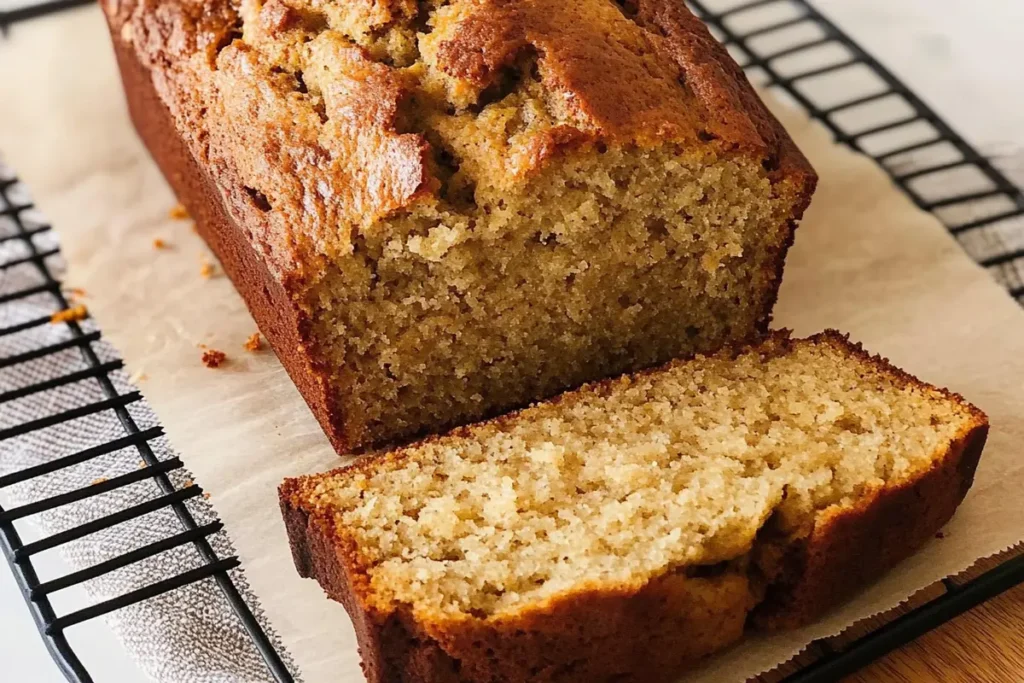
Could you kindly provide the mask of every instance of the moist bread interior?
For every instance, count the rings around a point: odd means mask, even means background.
[[[653,578],[676,570],[696,574],[729,562],[730,571],[747,573],[758,534],[768,526],[775,537],[806,535],[818,511],[834,505],[845,506],[870,493],[918,477],[977,420],[976,412],[943,392],[907,380],[864,355],[851,357],[841,338],[827,336],[815,342],[789,342],[779,337],[736,357],[728,353],[672,364],[665,370],[610,381],[471,429],[470,438],[442,437],[309,483],[302,499],[333,516],[335,531],[351,541],[368,580],[367,600],[386,612],[403,605],[425,620],[506,616],[574,591],[637,590]]]
[[[496,414],[590,381],[749,339],[766,328],[794,227],[814,186],[813,172],[755,96],[738,68],[682,4],[603,0],[313,2],[306,0],[122,0],[107,11],[130,15],[117,33],[135,46],[198,163],[212,174],[234,221],[297,310],[301,349],[277,349],[310,360],[298,385],[316,387],[315,407],[336,446],[352,448],[401,439]],[[274,288],[246,294],[260,301]]]

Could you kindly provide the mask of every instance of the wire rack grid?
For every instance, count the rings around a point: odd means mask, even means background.
[[[239,559],[218,556],[207,539],[222,528],[219,522],[198,523],[186,503],[202,493],[197,485],[176,486],[170,475],[183,466],[177,458],[158,459],[149,443],[163,433],[159,426],[140,427],[129,408],[143,399],[137,391],[119,391],[111,376],[122,368],[121,360],[103,360],[94,349],[102,334],[85,322],[69,321],[67,340],[0,358],[0,371],[68,349],[78,349],[86,367],[0,394],[0,409],[9,402],[78,382],[98,382],[104,394],[101,400],[34,418],[0,430],[0,442],[104,410],[114,413],[124,430],[120,438],[0,476],[0,491],[120,449],[135,448],[144,465],[137,471],[0,512],[0,543],[50,653],[70,681],[87,682],[92,679],[65,637],[68,628],[198,581],[214,580],[265,661],[269,673],[276,681],[293,681],[287,667],[231,578]],[[964,248],[1019,300],[1024,299],[1024,238],[1024,194],[989,160],[968,144],[917,96],[805,0],[690,0],[688,4],[726,45],[754,83],[795,104],[824,125],[838,141],[874,159],[918,206],[937,215]],[[839,646],[834,640],[815,642],[796,671],[766,675],[765,680],[807,683],[833,682],[1024,580],[1024,555],[1015,555],[969,581],[945,580],[938,595],[858,638]],[[164,539],[62,577],[41,582],[32,563],[33,556],[161,508],[172,509],[180,527],[168,530]],[[54,593],[183,545],[193,545],[203,562],[194,569],[76,611],[57,615],[49,597]],[[29,225],[21,217],[33,207],[8,196],[17,179],[0,177],[0,218],[7,218],[14,231],[0,235],[0,243],[16,241],[25,244],[25,254],[0,265],[0,273],[20,266],[38,269],[40,284],[0,295],[0,307],[31,296],[50,295],[54,312],[70,307],[50,262],[58,248],[39,249],[35,238],[51,229],[49,225]],[[153,480],[161,493],[151,501],[24,544],[15,523],[32,516],[142,480]],[[60,0],[0,14],[0,33],[12,23],[88,0]],[[0,328],[0,338],[51,323],[47,315]]]
[[[65,632],[73,626],[195,582],[214,580],[278,681],[292,681],[286,667],[229,574],[240,565],[237,557],[218,557],[207,538],[223,529],[219,520],[200,524],[186,503],[204,494],[201,487],[187,480],[177,487],[170,475],[184,466],[178,457],[159,459],[150,443],[164,434],[160,426],[141,427],[129,408],[143,399],[139,391],[119,391],[113,375],[124,367],[120,359],[102,360],[94,345],[102,338],[99,330],[86,330],[86,320],[67,321],[67,339],[0,359],[0,371],[75,348],[83,361],[71,372],[0,393],[0,406],[81,382],[97,382],[104,398],[0,429],[0,444],[33,432],[107,411],[113,413],[124,431],[122,436],[45,462],[0,476],[0,490],[13,488],[29,480],[53,474],[124,449],[134,449],[140,461],[138,469],[76,489],[9,508],[0,507],[0,544],[46,645],[68,680],[85,682],[93,680],[70,645]],[[32,557],[162,509],[170,509],[176,518],[179,528],[168,528],[166,537],[95,565],[46,581],[39,580]],[[27,254],[0,265],[3,272],[22,266],[38,270],[40,284],[0,295],[0,305],[43,294],[52,298],[53,314],[74,309],[53,273],[52,258],[58,256],[57,248],[39,249],[38,238],[51,230],[51,225],[28,225],[22,217],[34,207],[10,196],[19,183],[15,178],[0,178],[0,214],[14,230],[0,236],[0,242],[19,242]],[[82,609],[58,616],[50,600],[54,593],[116,571],[183,545],[191,545],[203,561],[200,566]],[[159,493],[149,500],[25,544],[15,522],[94,497],[146,480],[155,484]],[[1,338],[53,323],[49,314],[0,328]]]

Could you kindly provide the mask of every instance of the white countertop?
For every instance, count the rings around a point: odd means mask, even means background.
[[[813,0],[814,4],[912,88],[970,142],[987,155],[1003,155],[1024,149],[1024,63],[1024,45],[1018,34],[1024,23],[1024,2],[996,0]],[[35,628],[11,574],[0,565],[0,680],[54,683],[65,680],[54,665]],[[69,630],[69,637],[96,680],[105,683],[134,683],[144,678],[101,621],[85,623]],[[59,610],[63,613],[89,604],[89,599],[81,590],[69,589],[60,593]],[[68,572],[66,565],[51,552],[39,557],[40,574],[49,578]],[[0,9],[23,5],[26,0],[0,0]]]

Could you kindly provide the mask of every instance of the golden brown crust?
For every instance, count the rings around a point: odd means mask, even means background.
[[[689,11],[685,4],[674,0],[626,0],[636,4],[638,23],[664,36],[670,53],[685,71],[688,86],[693,90],[703,109],[704,131],[733,145],[767,153],[766,166],[777,178],[790,177],[800,193],[808,203],[816,182],[816,177],[809,163],[781,125],[767,109],[747,80],[742,70],[702,22]],[[796,212],[795,218],[799,218],[806,207],[806,201]]]
[[[238,4],[227,0],[105,0],[104,4],[133,119],[149,149],[223,265],[338,452],[365,446],[355,415],[345,413],[338,387],[347,384],[342,369],[325,367],[310,336],[310,313],[301,302],[310,283],[331,259],[354,248],[356,233],[436,192],[440,182],[430,174],[430,147],[421,135],[403,131],[400,108],[408,92],[404,74],[341,39],[339,29],[326,30],[315,4],[274,0],[256,4],[259,15],[243,23]],[[767,113],[741,72],[682,3],[642,1],[631,19],[609,2],[562,3],[555,0],[471,1],[464,20],[443,44],[437,68],[486,88],[509,61],[524,51],[538,51],[544,85],[573,115],[525,142],[526,171],[597,139],[632,145],[713,145],[723,154],[753,155],[763,161],[780,193],[795,198],[791,223],[799,219],[814,189],[814,173],[778,123]],[[249,41],[250,33],[270,39],[288,32],[308,32],[308,65],[330,75],[318,84],[319,109],[310,103],[303,76],[281,68]],[[361,0],[328,9],[344,13],[342,19],[377,29],[417,21],[433,3],[408,0]],[[786,242],[769,262],[772,284],[758,321],[760,332],[767,328],[792,233],[792,224]],[[305,77],[310,86],[317,77],[311,69]]]
[[[782,127],[766,109],[733,59],[686,6],[677,0],[626,0],[574,3],[559,0],[476,0],[447,31],[451,36],[438,48],[437,68],[466,83],[480,93],[493,85],[527,50],[542,56],[540,74],[545,85],[565,102],[578,129],[594,139],[652,145],[676,142],[692,145],[717,139],[724,149],[737,149],[763,160],[777,178],[791,177],[796,191],[810,198],[815,181],[813,170]],[[798,218],[807,204],[797,209],[794,218]]]
[[[356,232],[436,191],[441,184],[429,174],[429,146],[421,134],[402,132],[395,117],[400,103],[411,91],[407,73],[380,62],[344,37],[345,30],[375,31],[416,22],[425,30],[430,4],[402,0],[348,3],[342,8],[268,0],[244,18],[230,0],[106,0],[105,7],[115,39],[129,45],[148,69],[181,134],[226,194],[256,188],[275,215],[262,217],[243,202],[228,211],[263,229],[247,234],[258,250],[269,250],[273,269],[291,273],[333,241],[347,242],[346,225]],[[783,192],[798,199],[791,219],[798,220],[815,186],[813,169],[758,98],[738,66],[683,3],[672,0],[628,0],[623,11],[609,0],[564,3],[560,0],[462,0],[454,18],[439,22],[437,51],[423,63],[482,95],[525,53],[537,55],[540,79],[560,122],[529,140],[516,173],[530,171],[582,140],[654,147],[675,145],[681,150],[710,144],[723,153],[739,153],[760,160]],[[306,80],[297,69],[295,47],[281,48],[280,39],[291,31],[290,43],[301,44]],[[317,85],[321,108],[306,95],[305,84]]]
[[[608,680],[650,683],[661,680],[741,638],[752,601],[748,577],[742,574],[725,572],[704,578],[669,573],[642,587],[571,594],[513,618],[493,620],[471,618],[452,624],[422,625],[403,608],[384,615],[366,604],[360,596],[365,581],[353,549],[341,547],[328,519],[311,516],[293,503],[295,479],[280,487],[280,500],[295,563],[301,576],[317,579],[329,596],[345,606],[355,625],[365,675],[370,683],[551,681],[555,682]]]
[[[207,169],[199,165],[182,139],[172,133],[174,125],[168,110],[157,94],[149,71],[132,48],[112,34],[114,49],[126,91],[130,115],[137,130],[176,194],[195,221],[196,229],[217,254],[224,269],[243,295],[252,314],[335,447],[340,450],[346,447],[343,411],[329,391],[326,370],[312,363],[307,353],[309,320],[307,315],[292,301],[281,282],[270,271],[221,202],[217,186]]]
[[[849,508],[830,508],[820,513],[809,536],[786,546],[782,556],[780,573],[770,585],[765,598],[753,615],[757,627],[772,630],[797,627],[812,621],[831,605],[839,604],[911,555],[948,522],[970,487],[987,437],[988,425],[982,422],[965,431],[931,469],[913,481],[878,491]]]
[[[794,628],[814,620],[828,605],[838,604],[912,554],[936,533],[950,519],[970,488],[990,429],[985,414],[957,394],[939,388],[941,393],[972,415],[973,420],[954,440],[948,449],[934,458],[932,467],[913,480],[872,492],[849,507],[833,507],[820,512],[810,533],[798,539],[759,538],[763,545],[777,545],[770,587],[753,616],[757,627],[767,629]],[[811,337],[817,343],[830,344],[859,357],[902,385],[924,385],[916,377],[890,364],[886,358],[867,353],[861,344],[850,342],[849,337],[833,329]]]
[[[481,92],[494,84],[503,70],[515,63],[526,49],[543,56],[539,74],[551,93],[562,99],[577,127],[596,138],[652,146],[674,141],[694,144],[699,142],[700,110],[685,86],[680,68],[662,48],[662,41],[623,16],[612,2],[567,3],[560,0],[524,0],[520,2],[474,1],[456,24],[448,30],[452,35],[439,46],[437,68]]]
[[[331,473],[286,480],[279,489],[280,503],[297,569],[302,576],[317,579],[331,597],[343,603],[356,625],[365,672],[370,683],[467,683],[509,681],[670,681],[693,662],[738,640],[745,626],[760,629],[794,628],[812,621],[915,552],[947,522],[970,488],[989,428],[984,414],[955,394],[943,392],[973,415],[971,422],[944,453],[936,454],[932,468],[911,479],[871,493],[847,508],[837,505],[819,512],[812,527],[799,536],[774,537],[767,527],[754,545],[749,572],[740,565],[722,567],[705,577],[670,574],[640,588],[580,590],[502,619],[473,619],[440,625],[421,624],[400,608],[384,614],[370,603],[365,564],[336,530],[328,514],[306,508],[305,489],[317,480],[344,470],[371,468],[381,460],[372,457]],[[928,386],[832,330],[813,337],[813,343],[831,345],[859,356],[899,383]],[[792,343],[786,331],[774,333],[766,352],[770,355],[785,353]],[[610,391],[616,379],[590,385],[585,391]],[[453,434],[469,435],[475,427],[466,427]],[[385,457],[402,457],[400,450]]]

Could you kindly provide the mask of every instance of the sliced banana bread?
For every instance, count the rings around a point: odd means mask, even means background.
[[[365,672],[370,683],[669,681],[696,660],[739,639],[746,627],[778,628],[804,624],[913,552],[948,520],[970,486],[987,433],[986,415],[957,396],[920,382],[833,332],[798,341],[778,332],[754,347],[669,364],[660,369],[594,384],[506,417],[472,426],[329,473],[287,480],[279,490],[297,568],[345,605],[356,626]]]
[[[805,159],[758,99],[738,67],[680,0],[364,0],[328,3],[300,0],[104,0],[133,122],[339,451],[407,437],[506,411],[589,381],[749,339],[767,326],[793,229],[809,200],[816,177]]]

